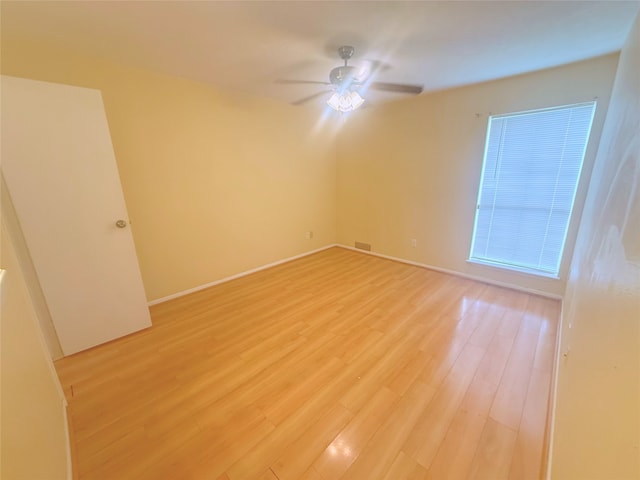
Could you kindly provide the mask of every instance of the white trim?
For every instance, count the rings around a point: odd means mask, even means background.
[[[562,296],[530,288],[523,287],[510,283],[497,281],[483,277],[472,275],[457,271],[434,266],[387,255],[371,251],[366,251],[342,244],[337,244],[338,247],[390,260],[444,273],[460,277],[510,289],[558,300],[562,300]]]
[[[461,277],[494,285],[558,300],[562,300],[562,296],[534,289],[518,286],[511,283],[495,281],[487,278],[468,274],[456,271],[382,254],[370,251],[366,251],[342,244],[334,243],[317,249],[260,266],[246,271],[195,287],[147,302],[149,307],[155,305],[171,300],[248,275],[285,263],[335,247],[342,248],[386,259]]]
[[[561,306],[560,318],[558,325],[558,332],[556,342],[555,362],[552,374],[551,382],[552,382],[550,395],[551,399],[549,407],[550,411],[549,426],[548,435],[546,439],[547,447],[547,461],[545,467],[544,476],[545,480],[551,480],[551,471],[553,451],[556,413],[558,385],[559,372],[563,356],[561,351],[563,326],[564,326],[564,301]]]
[[[202,285],[185,290],[157,299],[148,302],[148,306],[152,306],[158,304],[187,295],[204,289],[224,283],[242,277],[285,263],[314,254],[327,249],[338,246],[337,244],[329,244],[329,245],[307,252],[270,263],[230,276]]]
[[[548,278],[554,280],[561,280],[558,274],[539,270],[496,262],[479,258],[471,258],[466,259],[466,263],[481,265],[524,274],[537,277]]]
[[[65,426],[66,447],[67,461],[67,480],[73,480],[73,466],[71,450],[71,440],[69,428],[68,407],[67,402],[65,397],[65,401],[63,405],[63,414]]]

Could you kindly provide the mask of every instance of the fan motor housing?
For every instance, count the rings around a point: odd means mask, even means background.
[[[339,47],[338,51],[339,57],[346,61],[347,60],[353,56],[355,50],[353,46],[345,46],[347,45]]]
[[[331,84],[338,86],[343,86],[347,83],[352,83],[356,76],[357,68],[352,66],[341,66],[332,69],[329,76]]]

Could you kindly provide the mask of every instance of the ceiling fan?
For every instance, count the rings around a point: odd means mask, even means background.
[[[331,88],[295,101],[292,105],[301,105],[321,96],[325,95],[329,92],[333,92],[327,102],[329,106],[338,111],[345,112],[354,110],[364,103],[361,93],[368,89],[405,94],[420,94],[423,90],[423,86],[416,85],[380,82],[371,81],[380,63],[370,62],[360,68],[348,65],[348,62],[355,52],[354,46],[339,46],[338,53],[340,58],[344,60],[344,65],[333,68],[329,74],[329,82],[302,80],[277,79],[276,83],[287,84],[317,84],[327,86]]]

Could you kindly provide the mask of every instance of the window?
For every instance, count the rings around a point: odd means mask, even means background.
[[[487,136],[470,256],[469,261],[549,276],[558,276],[570,218],[596,104],[590,102],[581,104],[489,117]]]

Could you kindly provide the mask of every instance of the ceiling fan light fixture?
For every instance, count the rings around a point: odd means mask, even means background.
[[[364,99],[360,96],[358,92],[354,90],[352,91],[348,90],[342,93],[333,93],[327,102],[328,105],[335,110],[341,112],[350,112],[360,107],[364,103]]]

